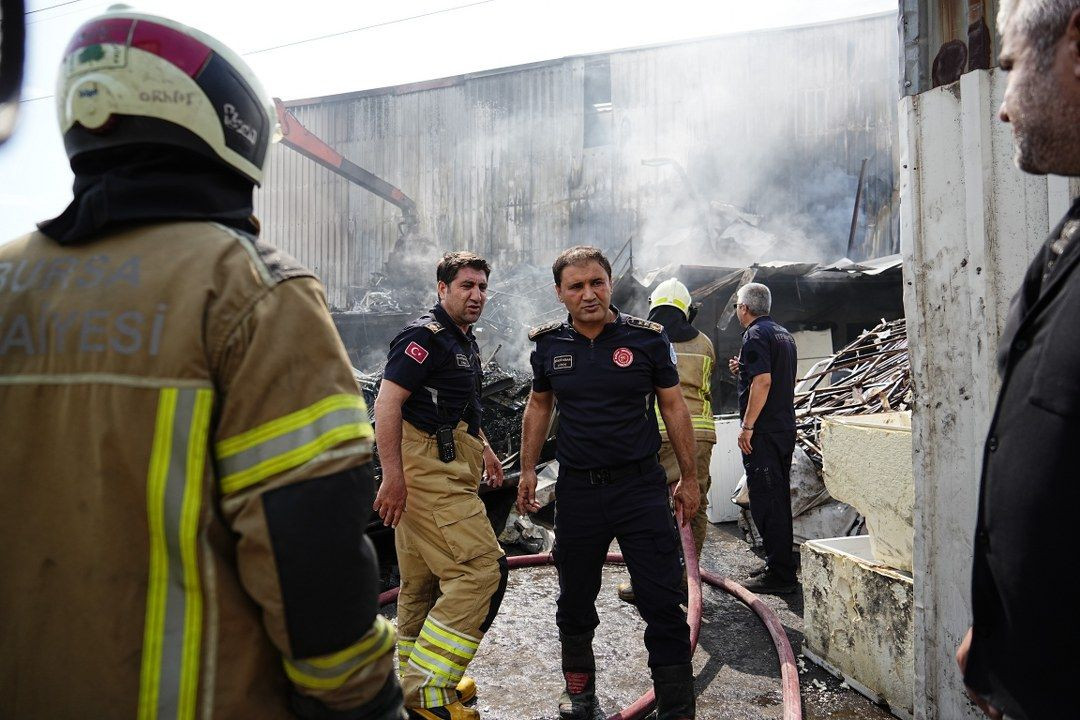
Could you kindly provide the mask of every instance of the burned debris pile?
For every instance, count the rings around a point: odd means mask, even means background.
[[[861,335],[830,358],[817,363],[796,386],[795,403],[797,442],[820,469],[822,460],[819,438],[822,417],[828,415],[846,416],[908,410],[914,405],[905,321],[900,319],[882,323]]]

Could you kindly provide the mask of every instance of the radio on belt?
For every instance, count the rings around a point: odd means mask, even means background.
[[[453,434],[453,428],[449,426],[437,428],[436,437],[440,459],[445,463],[452,462],[456,457],[456,453],[455,440]]]

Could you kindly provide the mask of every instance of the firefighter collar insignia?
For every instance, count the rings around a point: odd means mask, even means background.
[[[405,354],[411,358],[419,364],[422,364],[427,358],[430,352],[415,342],[410,342],[405,350]]]
[[[458,367],[467,368],[470,366],[468,358],[463,354],[459,353],[455,355],[456,361]]]
[[[629,367],[634,362],[634,356],[631,350],[624,347],[620,347],[614,351],[612,358],[615,365],[621,368]]]
[[[553,370],[569,370],[573,368],[573,355],[558,355],[553,358]]]

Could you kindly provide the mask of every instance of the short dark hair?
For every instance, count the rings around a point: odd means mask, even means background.
[[[450,285],[460,270],[467,267],[483,271],[486,277],[490,277],[490,267],[487,261],[476,253],[465,251],[456,251],[445,253],[437,266],[436,273],[437,281]]]
[[[579,245],[566,249],[557,257],[552,266],[553,277],[556,285],[561,285],[561,277],[563,269],[569,265],[581,265],[591,262],[598,262],[606,272],[610,280],[612,276],[612,270],[609,262],[600,249],[593,246]]]

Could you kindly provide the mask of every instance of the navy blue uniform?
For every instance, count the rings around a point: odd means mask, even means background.
[[[441,426],[456,427],[459,421],[464,420],[471,435],[479,436],[481,417],[480,395],[482,371],[478,348],[471,328],[466,335],[454,324],[440,304],[436,304],[429,313],[424,314],[404,328],[391,344],[383,377],[412,392],[402,407],[402,418],[421,431],[432,434]]]
[[[628,567],[641,614],[646,622],[645,640],[651,668],[690,663],[689,627],[679,605],[682,600],[682,569],[678,532],[669,502],[666,475],[656,459],[660,441],[655,412],[654,389],[679,385],[674,353],[661,325],[622,314],[612,307],[617,317],[593,341],[575,332],[569,322],[549,324],[529,333],[537,346],[531,357],[534,391],[554,393],[559,412],[557,455],[560,465],[557,484],[554,558],[560,583],[556,623],[563,635],[578,636],[591,633],[599,623],[595,607],[605,557],[612,540],[617,538]]]
[[[751,514],[763,542],[769,567],[777,577],[787,581],[795,581],[796,571],[792,549],[793,535],[790,499],[790,470],[795,441],[794,388],[797,370],[797,349],[793,337],[767,315],[754,320],[744,333],[739,362],[738,388],[741,417],[745,417],[753,377],[765,373],[771,374],[771,384],[765,404],[755,422],[751,440],[752,454],[742,456],[746,472]]]
[[[752,379],[759,374],[771,373],[771,388],[763,408],[754,424],[755,435],[759,433],[795,430],[793,396],[797,370],[797,350],[794,340],[788,331],[768,316],[756,318],[745,331],[739,361],[738,392],[741,418],[745,415]]]

